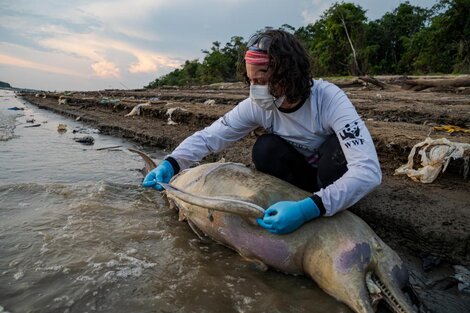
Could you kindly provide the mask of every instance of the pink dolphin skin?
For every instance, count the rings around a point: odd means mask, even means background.
[[[208,236],[214,240],[236,251],[245,258],[258,264],[263,268],[271,267],[287,273],[309,275],[324,291],[350,307],[355,313],[375,313],[379,301],[385,301],[392,312],[402,313],[417,312],[416,308],[411,304],[402,289],[408,285],[408,272],[399,256],[377,236],[375,232],[361,219],[349,211],[344,211],[332,217],[323,217],[307,223],[293,233],[282,235],[271,234],[256,224],[255,217],[263,212],[256,212],[256,208],[266,208],[279,200],[299,200],[305,198],[309,193],[279,179],[248,168],[242,164],[232,163],[209,163],[183,171],[174,177],[169,184],[164,186],[169,203],[178,210],[181,220],[187,220],[193,230],[200,236]],[[144,174],[155,167],[155,163],[147,156],[141,152],[133,150],[143,157],[146,163]]]

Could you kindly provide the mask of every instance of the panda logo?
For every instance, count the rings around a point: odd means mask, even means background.
[[[350,124],[346,124],[345,126],[340,134],[342,140],[349,139],[355,139],[359,137],[360,133],[360,129],[358,125],[358,124],[357,120],[356,122]]]

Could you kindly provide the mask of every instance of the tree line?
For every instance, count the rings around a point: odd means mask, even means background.
[[[439,0],[430,9],[412,5],[408,2],[402,3],[391,12],[385,13],[380,19],[369,21],[366,16],[366,10],[356,4],[344,2],[332,4],[316,22],[297,28],[285,24],[279,28],[294,34],[304,45],[312,59],[312,73],[314,77],[327,76],[398,74],[413,74],[450,73],[459,74],[470,73],[470,0]],[[205,55],[203,60],[188,60],[179,68],[150,82],[145,88],[153,88],[165,85],[197,85],[221,82],[231,82],[243,80],[239,70],[247,47],[243,37],[235,36],[223,46],[217,40],[209,50],[201,50]]]

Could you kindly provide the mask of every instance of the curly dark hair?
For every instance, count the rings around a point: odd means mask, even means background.
[[[272,41],[268,49],[269,63],[269,67],[272,72],[269,82],[269,91],[276,97],[280,96],[279,92],[284,94],[288,102],[295,103],[308,98],[310,94],[310,90],[313,85],[311,70],[311,64],[309,54],[297,38],[292,34],[282,30],[268,30],[261,33],[261,35],[265,35],[271,37]],[[246,67],[243,63],[242,72],[248,84],[250,83],[246,73]]]

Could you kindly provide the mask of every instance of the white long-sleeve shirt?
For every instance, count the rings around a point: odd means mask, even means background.
[[[288,113],[277,110],[265,110],[254,104],[249,97],[241,102],[233,109],[220,118],[211,125],[185,139],[169,156],[176,160],[181,169],[187,168],[210,153],[215,153],[221,151],[242,138],[258,127],[263,127],[267,132],[280,136],[291,144],[306,157],[316,154],[319,147],[332,133],[337,135],[347,162],[347,172],[332,184],[313,193],[321,198],[325,211],[325,216],[330,216],[353,205],[380,184],[382,175],[375,147],[369,132],[364,123],[357,113],[354,107],[343,91],[333,84],[322,80],[315,80],[309,97],[301,107],[293,112]]]

